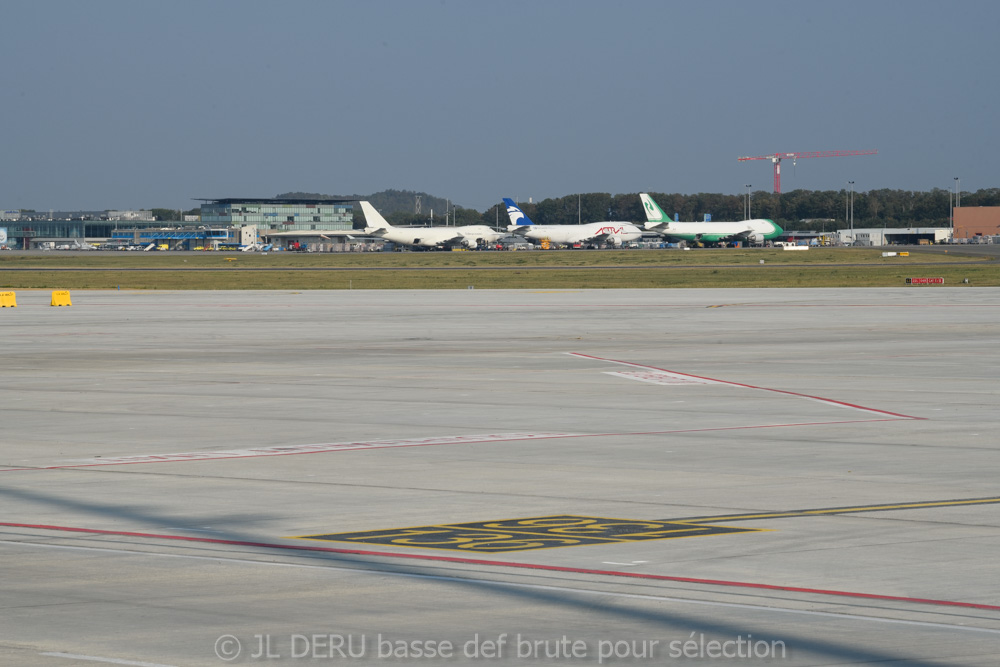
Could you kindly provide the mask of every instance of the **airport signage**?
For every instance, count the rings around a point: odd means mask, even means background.
[[[944,277],[933,277],[931,278],[906,278],[905,281],[907,285],[926,284],[944,284]]]
[[[0,245],[5,244],[7,241],[8,237],[7,232],[7,228],[4,228],[0,227]]]

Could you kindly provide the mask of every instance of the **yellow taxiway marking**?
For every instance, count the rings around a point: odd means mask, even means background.
[[[493,553],[525,550],[683,538],[734,533],[763,532],[759,529],[752,529],[684,522],[639,520],[571,515],[548,516],[454,524],[433,525],[372,531],[293,536],[298,539],[369,543],[397,546]]]
[[[691,519],[675,520],[693,523],[708,522],[796,517],[801,516],[824,515],[864,512],[901,510],[912,509],[1000,503],[1000,497],[987,498],[916,502],[912,503],[902,503],[819,509],[811,509],[781,512],[758,513],[748,514],[724,515]]]
[[[1000,503],[1000,497],[992,497],[798,510],[656,520],[640,520],[572,515],[557,515],[451,524],[441,524],[369,531],[290,536],[299,539],[363,543],[487,553],[511,552],[528,550],[683,538],[764,531],[755,529],[718,525],[719,522],[844,514]]]

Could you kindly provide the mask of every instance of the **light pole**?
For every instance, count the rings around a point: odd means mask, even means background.
[[[746,194],[744,210],[744,219],[746,220],[750,219],[750,192],[751,184],[745,184]]]
[[[847,190],[845,188],[845,223],[849,223],[849,195]],[[853,244],[853,237],[851,240],[851,244]]]
[[[958,177],[954,177],[955,186],[954,203],[952,211],[951,222],[951,229],[952,239],[954,242],[954,209],[960,208],[960,180]]]
[[[954,205],[953,201],[954,193],[953,191],[949,190],[949,224],[951,232],[951,241],[954,242]]]
[[[849,215],[850,223],[850,231],[851,245],[855,246],[854,228],[853,205],[853,186],[855,182],[852,180],[847,182],[850,188],[849,203],[850,211]]]
[[[849,182],[851,187],[850,208],[851,226],[852,240],[853,242],[854,236],[854,190],[853,186],[855,182],[853,180]]]

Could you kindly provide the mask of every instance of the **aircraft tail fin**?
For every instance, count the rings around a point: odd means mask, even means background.
[[[666,223],[671,221],[670,217],[664,212],[648,194],[644,193],[640,193],[640,198],[642,202],[646,217],[648,222],[653,223]]]
[[[366,223],[366,230],[371,230],[388,229],[392,227],[377,210],[367,201],[360,201],[359,203],[364,215]]]
[[[527,216],[517,205],[514,201],[508,198],[504,198],[503,201],[507,208],[507,212],[510,220],[511,226],[521,226],[532,225],[534,224]]]

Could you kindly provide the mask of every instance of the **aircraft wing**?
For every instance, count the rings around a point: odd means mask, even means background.
[[[727,241],[742,240],[748,240],[752,233],[752,230],[748,228],[740,232],[733,234],[723,240]]]
[[[748,228],[741,231],[718,237],[716,242],[723,242],[744,241],[749,239],[752,234],[752,230]]]

